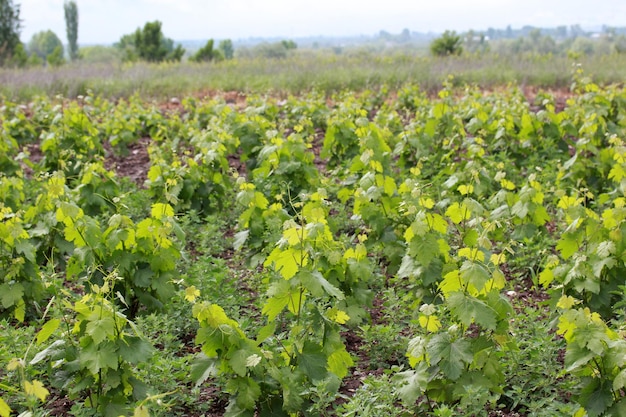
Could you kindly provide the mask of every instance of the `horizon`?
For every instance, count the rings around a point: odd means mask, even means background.
[[[502,29],[510,25],[514,29],[530,26],[546,28],[579,25],[586,30],[597,29],[605,25],[612,27],[626,27],[626,4],[617,4],[612,0],[598,0],[594,2],[582,0],[555,0],[548,2],[537,0],[477,0],[469,4],[462,0],[442,0],[435,4],[417,4],[402,0],[388,0],[384,3],[349,0],[340,1],[324,0],[311,4],[300,1],[270,0],[261,3],[250,0],[213,0],[209,8],[203,0],[77,0],[79,15],[79,45],[112,45],[124,35],[133,32],[147,22],[158,20],[162,22],[164,35],[179,42],[212,39],[232,39],[236,41],[255,39],[272,39],[372,37],[383,31],[399,33],[405,28],[412,32],[438,34],[450,29],[460,33],[470,30],[485,31],[489,28]],[[21,6],[20,16],[22,23],[21,40],[27,43],[34,33],[50,29],[64,41],[66,37],[63,10],[63,0],[24,0],[15,2]]]

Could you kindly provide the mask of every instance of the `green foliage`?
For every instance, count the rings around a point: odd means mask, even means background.
[[[195,62],[209,62],[215,60],[219,55],[215,49],[214,51],[214,43],[213,39],[209,39],[205,45],[201,48],[193,55],[189,59],[190,61]]]
[[[47,63],[51,66],[56,67],[57,67],[65,63],[65,60],[63,56],[63,51],[61,47],[57,46],[46,58]]]
[[[45,31],[41,31],[34,34],[28,44],[28,47],[30,54],[35,54],[43,60],[47,60],[48,57],[53,54],[57,56],[55,59],[59,57],[63,58],[63,44],[56,34],[50,30]],[[56,49],[60,48],[60,52]]]
[[[138,28],[134,33],[125,35],[116,43],[116,47],[122,50],[124,55],[124,60],[129,61],[143,60],[150,62],[175,61],[180,61],[185,52],[181,45],[174,46],[173,40],[164,36],[162,32],[162,24],[160,21],[146,22],[143,28]]]
[[[19,38],[21,29],[20,10],[20,4],[14,5],[12,0],[0,0],[0,66],[4,66],[8,61],[12,59],[18,48],[21,43]]]
[[[228,39],[223,39],[225,40],[221,40],[218,46],[218,50],[220,50],[226,60],[231,60],[234,56],[234,49],[232,40]]]
[[[70,397],[83,399],[85,406],[97,411],[101,415],[116,415],[129,412],[135,403],[146,398],[148,394],[148,388],[136,375],[133,366],[150,359],[153,353],[154,348],[137,330],[133,322],[124,315],[115,304],[115,282],[119,278],[115,272],[104,278],[102,286],[93,286],[91,292],[72,304],[68,302],[65,307],[68,311],[65,318],[67,330],[64,336],[37,354],[34,363],[46,360],[54,364],[50,369],[55,387],[68,393]]]
[[[121,59],[121,53],[119,49],[114,47],[108,46],[96,45],[94,46],[84,46],[80,48],[78,58],[82,61],[86,63],[104,63],[119,62]]]
[[[433,41],[430,46],[431,53],[436,56],[443,56],[460,55],[463,51],[462,43],[463,43],[461,36],[456,34],[456,32],[447,30],[438,38]]]
[[[73,61],[78,59],[79,55],[78,45],[77,41],[78,37],[78,10],[77,5],[75,1],[71,0],[64,3],[64,13],[66,25],[66,32],[68,41],[69,53],[70,59]]]

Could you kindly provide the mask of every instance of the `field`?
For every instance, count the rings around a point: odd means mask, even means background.
[[[447,77],[437,89],[404,81],[354,86],[359,92],[329,88],[318,91],[261,87],[275,94],[254,94],[255,87],[209,96],[197,93],[170,100],[96,90],[75,98],[36,96],[15,90],[0,108],[0,415],[269,416],[575,416],[626,415],[626,264],[626,90],[621,86],[596,84],[579,69],[555,90],[510,86],[473,87]]]
[[[144,98],[162,100],[175,96],[196,95],[200,92],[236,91],[248,94],[268,93],[272,95],[305,94],[313,90],[329,95],[344,90],[357,91],[387,89],[398,90],[407,84],[417,85],[424,92],[437,92],[450,74],[454,76],[454,84],[459,87],[469,84],[491,89],[510,84],[546,88],[569,89],[577,62],[596,83],[604,85],[623,82],[626,77],[626,54],[614,54],[583,56],[574,61],[568,57],[537,54],[507,54],[464,55],[457,57],[434,57],[425,55],[423,51],[405,50],[375,51],[352,49],[338,55],[323,51],[303,50],[284,59],[243,58],[215,63],[200,64],[187,62],[154,64],[142,63],[72,63],[58,68],[0,69],[0,94],[14,101],[29,101],[40,95],[74,97],[91,93],[104,98],[117,99],[139,94]]]

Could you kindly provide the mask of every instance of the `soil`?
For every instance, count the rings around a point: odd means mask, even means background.
[[[118,177],[127,177],[141,188],[144,186],[150,166],[150,159],[148,153],[148,147],[151,142],[151,138],[145,137],[133,143],[128,146],[128,151],[127,155],[119,155],[109,149],[107,158],[105,160],[105,169],[114,171]]]

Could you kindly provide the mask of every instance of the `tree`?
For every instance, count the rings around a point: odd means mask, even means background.
[[[61,65],[65,63],[65,60],[63,56],[63,50],[61,46],[57,46],[52,52],[53,53],[48,54],[46,58],[47,62],[50,66],[56,67]]]
[[[51,30],[39,32],[33,35],[28,45],[29,53],[38,55],[41,59],[45,61],[49,55],[53,53],[56,48],[60,48],[61,54],[63,56],[63,44],[57,35]]]
[[[5,65],[12,57],[18,47],[21,43],[19,38],[21,27],[21,21],[19,17],[20,11],[19,5],[13,5],[13,0],[0,0],[0,65]]]
[[[214,40],[210,38],[207,42],[204,47],[198,50],[194,55],[190,57],[190,61],[195,62],[208,62],[214,60],[216,56],[217,51],[213,49],[214,44]]]
[[[143,29],[139,28],[133,33],[124,35],[115,46],[124,51],[124,59],[128,61],[133,61],[138,59],[150,62],[175,61],[180,61],[185,51],[180,44],[175,47],[173,40],[164,36],[162,32],[162,23],[159,21],[145,23]]]
[[[234,49],[232,41],[233,40],[227,39],[220,41],[218,48],[222,53],[225,59],[232,59],[234,56]]]
[[[76,3],[74,0],[64,3],[64,10],[68,43],[70,60],[74,60],[78,59],[78,46],[77,42],[78,36],[78,11]]]
[[[462,45],[462,41],[461,36],[457,35],[455,31],[450,31],[446,30],[441,37],[437,38],[431,43],[430,48],[433,55],[439,56],[460,55],[463,50]]]

